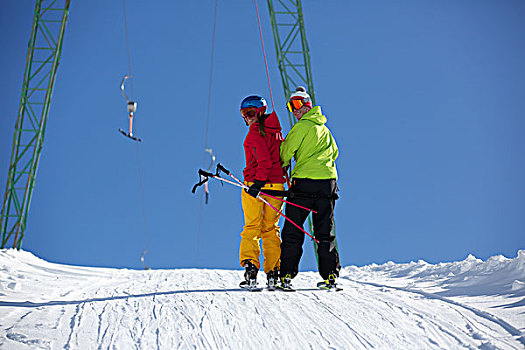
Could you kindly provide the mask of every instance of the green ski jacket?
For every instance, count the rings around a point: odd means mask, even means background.
[[[280,155],[283,167],[290,165],[292,157],[295,157],[296,164],[292,172],[292,178],[325,179],[337,179],[337,173],[335,161],[338,156],[338,148],[334,138],[329,130],[325,125],[327,119],[321,112],[320,106],[315,106],[298,121],[292,128],[282,144],[280,148]]]

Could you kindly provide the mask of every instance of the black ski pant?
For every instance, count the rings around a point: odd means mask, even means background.
[[[333,273],[338,277],[341,266],[338,252],[335,245],[335,236],[332,231],[334,224],[334,211],[337,188],[337,183],[335,179],[320,180],[306,179],[293,179],[288,200],[293,203],[317,211],[313,214],[313,236],[318,240],[317,249],[319,272],[322,278],[326,280],[329,274]],[[294,277],[298,274],[300,261],[303,251],[303,246],[305,234],[286,219],[281,235],[281,276],[288,274]],[[302,227],[310,212],[292,205],[286,204],[285,215],[298,225]]]

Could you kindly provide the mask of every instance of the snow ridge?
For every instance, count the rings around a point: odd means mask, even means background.
[[[49,263],[25,251],[0,250],[0,349],[93,349],[104,348],[211,349],[292,348],[408,349],[476,348],[483,349],[524,349],[525,342],[525,251],[520,250],[514,259],[496,256],[483,261],[470,255],[464,261],[434,264],[421,261],[402,264],[390,263],[360,267],[350,266],[341,270],[340,283],[344,290],[340,292],[323,291],[314,287],[319,278],[316,272],[303,272],[293,281],[296,293],[270,292],[252,293],[236,287],[242,276],[241,270],[184,269],[143,271],[81,267]]]

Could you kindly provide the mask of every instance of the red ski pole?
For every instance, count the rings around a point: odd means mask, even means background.
[[[263,198],[259,197],[262,201],[276,211],[281,215],[287,220],[311,238],[317,243],[319,243],[320,242],[316,239],[301,227],[282,213],[282,211],[277,209],[266,200]],[[219,164],[218,163],[218,168],[219,168],[236,181],[237,181],[239,187],[247,188],[249,187],[244,184],[226,169]],[[214,176],[214,178],[233,184],[232,182],[221,178],[220,176]],[[264,194],[264,195],[280,200],[282,199],[278,198],[260,192],[260,194]],[[313,210],[299,206],[298,207],[314,212]],[[295,205],[294,203],[290,203],[290,204]],[[287,201],[281,200],[285,202]]]
[[[320,242],[316,239],[301,227],[297,224],[282,213],[283,212],[279,210],[272,205],[267,201],[264,199],[259,197],[262,201],[268,205],[273,209],[279,213],[287,220],[311,238],[317,243],[319,243]]]
[[[317,212],[313,210],[296,204],[285,200],[265,193],[261,191],[260,194],[267,196],[274,199],[279,200],[283,202],[300,208],[317,214]],[[238,182],[241,185],[245,188],[247,188],[247,186],[238,179],[232,174],[223,167],[219,167],[228,175]]]
[[[314,210],[301,206],[291,202],[285,200],[278,197],[275,197],[271,195],[267,194],[263,192],[260,192],[261,195],[267,196],[272,198],[275,199],[279,200],[283,202],[297,207],[311,212],[316,214],[318,213]]]

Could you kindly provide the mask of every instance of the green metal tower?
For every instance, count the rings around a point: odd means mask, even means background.
[[[297,86],[305,86],[311,98],[314,105],[316,104],[311,67],[309,49],[307,41],[301,2],[301,0],[267,0],[271,21],[278,63],[282,79],[285,101],[286,101]],[[295,119],[290,112],[289,115],[290,126],[293,126]]]
[[[291,94],[297,86],[305,86],[312,100],[313,105],[316,105],[315,93],[311,68],[310,56],[305,29],[301,0],[267,0],[271,21],[278,63],[282,81],[285,101],[287,101]],[[289,111],[288,114],[291,128],[294,125],[295,119]],[[311,214],[308,219],[310,233],[313,232],[313,225]],[[317,261],[318,263],[317,248],[317,244],[313,240]],[[335,235],[335,226],[333,231]],[[335,243],[337,249],[337,241]]]
[[[13,247],[19,250],[26,230],[27,218],[43,143],[52,94],[61,53],[66,23],[68,19],[70,0],[36,0],[34,18],[28,48],[21,98],[13,141],[13,145],[5,194],[1,213],[0,230],[2,240],[0,248]]]

